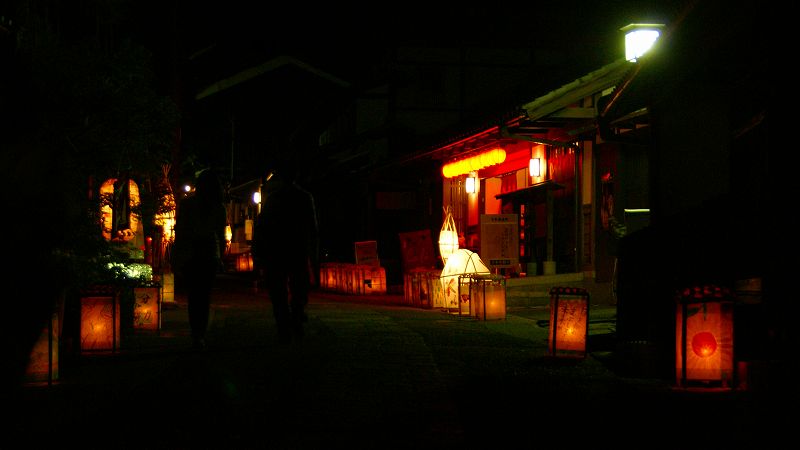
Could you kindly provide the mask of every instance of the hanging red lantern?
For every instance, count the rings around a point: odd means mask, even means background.
[[[677,385],[685,387],[692,385],[714,387],[731,387],[733,380],[734,363],[733,352],[733,297],[729,289],[711,285],[705,285],[685,289],[678,295],[676,313],[676,373]]]

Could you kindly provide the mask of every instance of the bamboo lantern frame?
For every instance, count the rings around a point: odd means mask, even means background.
[[[687,387],[694,386],[731,388],[733,383],[734,369],[734,297],[729,289],[712,285],[705,285],[685,289],[677,296],[676,319],[676,382],[679,387]]]
[[[589,329],[589,302],[590,295],[586,289],[574,287],[553,287],[550,291],[550,320],[548,340],[548,355],[555,357],[573,357],[586,358]]]
[[[440,233],[438,242],[439,246],[440,256],[444,264],[446,264],[448,257],[459,249],[458,235],[454,219],[450,208],[448,205],[445,209],[445,218]]]

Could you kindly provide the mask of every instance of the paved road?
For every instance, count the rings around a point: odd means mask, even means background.
[[[675,390],[669,380],[624,377],[614,372],[608,337],[613,329],[613,307],[594,308],[590,332],[593,352],[585,359],[556,360],[546,357],[547,307],[511,308],[505,321],[480,322],[439,311],[392,305],[389,297],[357,297],[315,293],[310,304],[306,337],[300,342],[279,345],[266,296],[237,278],[223,277],[216,289],[207,350],[191,351],[184,299],[164,310],[162,332],[124,336],[123,349],[116,355],[81,357],[62,369],[60,380],[52,386],[27,386],[20,392],[5,423],[9,428],[1,448],[42,448],[47,440],[77,448],[310,448],[511,448],[585,444],[638,448],[654,446],[707,443],[715,445],[751,442],[762,444],[783,437],[797,414],[776,412],[774,397],[736,391],[698,393]]]

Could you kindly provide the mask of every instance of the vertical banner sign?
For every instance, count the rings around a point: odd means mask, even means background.
[[[480,254],[483,261],[493,268],[512,268],[517,267],[519,260],[519,223],[517,214],[484,214],[480,216],[481,236],[481,249]]]

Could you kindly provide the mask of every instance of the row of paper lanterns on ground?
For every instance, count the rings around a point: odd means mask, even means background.
[[[734,298],[729,289],[714,286],[700,286],[687,289],[676,296],[675,366],[677,385],[688,387],[698,385],[732,387],[734,380],[733,323]],[[427,295],[427,304],[417,299],[419,305],[456,309],[460,316],[466,307],[468,316],[485,319],[504,319],[506,314],[505,281],[501,276],[493,276],[477,254],[465,249],[459,249],[458,234],[450,209],[446,207],[444,220],[439,237],[439,251],[445,265],[440,274],[429,271],[406,273],[405,289],[411,289],[410,297]],[[548,353],[553,356],[585,356],[587,349],[589,314],[589,293],[582,288],[555,287],[550,290],[550,315],[548,345]],[[439,279],[441,290],[430,281]]]
[[[79,337],[79,351],[81,355],[117,353],[120,349],[121,339],[121,317],[120,290],[113,287],[99,287],[81,293],[79,300],[80,316]],[[174,275],[170,273],[162,274],[161,280],[148,285],[133,288],[133,329],[139,332],[147,332],[160,333],[162,320],[162,304],[174,302]],[[51,383],[59,379],[59,342],[63,325],[58,311],[53,313],[32,350],[26,370],[26,381],[30,383]]]
[[[713,286],[703,286],[684,290],[678,297],[676,313],[676,378],[681,386],[714,383],[729,388],[733,383],[733,298],[729,290]],[[506,319],[505,277],[492,274],[477,254],[466,249],[460,249],[449,256],[444,269],[410,271],[405,277],[405,299],[424,307],[438,307],[480,320]],[[589,306],[589,293],[582,288],[556,287],[551,290],[548,353],[553,356],[585,357],[587,349]],[[80,353],[114,353],[120,349],[120,294],[118,290],[85,292],[80,298]],[[328,264],[321,270],[321,284],[327,288],[339,286],[353,294],[386,293],[384,268],[354,264]],[[160,284],[134,288],[134,329],[159,332],[161,326],[161,308],[163,300],[174,301],[174,284],[169,273]],[[49,382],[58,378],[58,340],[60,335],[58,315],[54,314],[32,352],[28,372],[28,381]]]

